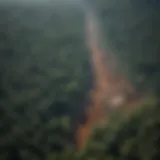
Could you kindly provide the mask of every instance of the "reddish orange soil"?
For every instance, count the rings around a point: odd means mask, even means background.
[[[75,138],[76,138],[77,149],[81,149],[84,145],[89,134],[92,125],[102,120],[106,119],[108,115],[104,109],[104,106],[107,104],[113,107],[117,105],[117,106],[121,103],[130,103],[134,102],[134,99],[132,98],[126,102],[123,93],[124,93],[124,89],[128,90],[132,88],[128,81],[122,76],[124,75],[119,75],[115,76],[115,75],[110,72],[112,71],[107,70],[107,66],[109,68],[104,60],[105,60],[103,51],[102,51],[98,45],[98,39],[96,33],[96,28],[94,28],[94,24],[96,25],[94,21],[92,13],[88,13],[86,16],[85,26],[86,44],[88,48],[90,56],[90,64],[92,68],[94,76],[93,81],[93,87],[89,93],[89,98],[91,99],[91,103],[87,106],[85,108],[85,112],[87,119],[87,121],[83,124],[79,124],[77,127]],[[113,57],[108,52],[109,57],[111,58],[106,60],[111,62],[114,59],[110,59]],[[120,97],[118,101],[118,96]]]

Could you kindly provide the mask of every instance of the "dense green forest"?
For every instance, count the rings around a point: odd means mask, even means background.
[[[75,159],[98,160],[102,159],[109,160],[152,160],[160,158],[160,135],[159,102],[158,100],[160,88],[159,82],[160,78],[160,34],[159,30],[160,26],[160,20],[158,2],[155,0],[118,0],[93,0],[87,1],[96,11],[102,26],[106,45],[111,46],[113,52],[116,56],[122,69],[126,75],[136,87],[147,95],[143,102],[134,107],[140,109],[132,111],[125,119],[122,112],[118,111],[111,116],[110,120],[99,126],[93,130],[93,134],[89,138],[86,147],[79,154],[75,150],[74,133],[77,123],[82,123],[85,119],[83,106],[87,101],[86,96],[92,85],[92,71],[89,62],[88,51],[85,45],[84,30],[84,13],[81,7],[81,1],[75,0],[73,4],[72,0],[56,2],[54,0],[49,2],[43,3],[38,2],[25,4],[19,3],[8,3],[0,4],[0,112],[0,159],[9,160],[28,160]]]
[[[1,53],[0,57],[1,63],[1,119],[1,146],[14,145],[24,146],[27,145],[33,145],[36,149],[48,151],[51,150],[60,150],[66,146],[74,144],[72,137],[73,131],[75,127],[77,120],[83,118],[83,109],[81,108],[85,102],[85,94],[91,85],[91,77],[88,60],[88,55],[84,44],[83,35],[83,15],[81,11],[73,7],[54,5],[49,6],[48,4],[46,5],[27,6],[17,5],[8,5],[1,7],[0,13],[1,19]]]

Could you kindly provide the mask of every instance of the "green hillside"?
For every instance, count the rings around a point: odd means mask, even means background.
[[[72,2],[54,1],[43,3],[36,3],[24,5],[23,3],[1,3],[0,6],[0,110],[0,159],[9,160],[29,160],[74,159],[98,160],[102,159],[109,160],[152,160],[160,158],[159,137],[159,102],[154,98],[159,96],[160,87],[159,83],[160,77],[160,34],[159,30],[160,24],[159,3],[155,0],[150,1],[146,0],[93,0]],[[124,120],[123,113],[114,113],[110,120],[95,129],[83,151],[77,154],[75,150],[74,133],[77,123],[81,123],[85,120],[84,113],[84,105],[86,102],[86,95],[92,86],[92,72],[89,63],[88,51],[85,45],[84,28],[84,12],[82,8],[84,2],[94,8],[101,24],[104,41],[103,47],[110,46],[112,53],[116,56],[121,69],[136,87],[148,96],[145,100],[145,104],[137,104],[142,110],[135,111]],[[149,95],[157,95],[152,99]],[[20,154],[21,158],[17,159]]]

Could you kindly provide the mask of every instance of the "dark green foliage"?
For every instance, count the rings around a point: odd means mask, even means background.
[[[41,152],[61,151],[65,148],[73,145],[73,129],[83,109],[80,108],[91,83],[88,56],[83,37],[83,14],[77,7],[53,5],[46,5],[42,6],[37,4],[37,6],[10,5],[6,6],[0,6],[0,15],[1,19],[0,32],[0,109],[0,145],[7,149],[10,145],[23,150],[27,149],[31,152],[34,147]]]
[[[98,0],[100,1],[94,0],[87,0],[93,5],[91,6],[95,7],[103,25],[103,30],[104,36],[107,41],[107,45],[109,44],[113,52],[117,57],[122,70],[126,72],[126,74],[130,79],[139,89],[143,89],[155,91],[159,88],[160,72],[159,63],[160,65],[160,53],[159,55],[160,49],[160,17],[159,2],[155,0],[151,1],[145,0]]]
[[[73,136],[77,121],[84,121],[83,114],[85,99],[85,95],[91,86],[91,73],[88,61],[88,53],[84,43],[84,27],[83,14],[80,8],[74,5],[59,4],[54,2],[43,5],[8,5],[0,6],[0,113],[0,159],[8,159],[12,160],[19,156],[23,159],[33,160],[40,159],[55,159],[59,160],[66,159],[84,159],[91,160],[96,159],[117,160],[141,160],[160,159],[159,149],[159,112],[159,104],[146,102],[148,107],[140,111],[134,113],[126,118],[122,118],[120,113],[114,115],[114,117],[99,128],[94,131],[89,140],[84,152],[79,155],[72,151],[74,143]],[[159,30],[160,26],[159,9],[156,4],[155,0],[122,0],[88,0],[88,4],[95,8],[103,27],[103,32],[106,43],[102,44],[104,47],[109,45],[116,56],[121,68],[136,86],[140,89],[150,92],[159,93],[160,66],[160,34]],[[55,153],[67,149],[67,152]],[[138,107],[143,108],[142,103]]]
[[[99,160],[100,159],[112,160],[116,159],[123,160],[133,159],[142,160],[146,160],[146,159],[150,160],[160,156],[160,142],[159,144],[160,136],[159,132],[160,130],[160,120],[159,115],[160,111],[159,107],[159,103],[156,102],[156,99],[147,99],[142,103],[138,105],[140,106],[135,106],[136,109],[129,115],[125,118],[118,119],[118,116],[116,120],[112,119],[116,117],[111,118],[111,119],[108,123],[103,125],[96,129],[95,129],[88,142],[88,146],[83,150],[82,156]]]

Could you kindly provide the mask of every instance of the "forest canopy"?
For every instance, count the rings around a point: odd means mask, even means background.
[[[159,110],[159,103],[153,97],[152,103],[148,102],[152,97],[145,99],[148,107],[145,108],[143,104],[136,104],[144,109],[140,112],[136,112],[133,116],[129,114],[129,118],[120,123],[113,124],[112,120],[103,124],[101,129],[98,128],[94,130],[89,139],[83,153],[77,155],[75,148],[74,134],[77,123],[83,123],[85,120],[84,111],[88,93],[92,87],[93,79],[93,74],[90,64],[88,51],[85,42],[84,19],[85,15],[82,3],[90,5],[95,10],[101,24],[104,41],[104,46],[110,46],[112,53],[116,57],[121,69],[134,86],[139,90],[145,93],[144,97],[150,95],[154,95],[159,96],[160,87],[159,83],[160,77],[160,34],[159,30],[160,26],[159,8],[155,5],[157,1],[153,0],[150,2],[146,0],[103,0],[73,1],[69,0],[64,3],[52,0],[41,3],[31,3],[25,4],[17,2],[13,3],[1,3],[0,6],[0,109],[0,158],[5,160],[7,156],[19,152],[21,155],[22,159],[36,159],[36,155],[41,158],[47,157],[50,160],[55,156],[60,159],[90,159],[96,158],[98,160],[103,158],[107,160],[120,159],[141,159],[148,160],[160,157],[159,150],[159,120],[158,116]],[[120,114],[116,112],[114,120],[117,121]],[[127,131],[132,129],[137,136],[133,135],[132,131]],[[59,152],[60,150],[60,155],[51,155]],[[147,137],[140,138],[145,133]],[[154,147],[158,151],[153,151]],[[157,142],[153,139],[156,138]]]

